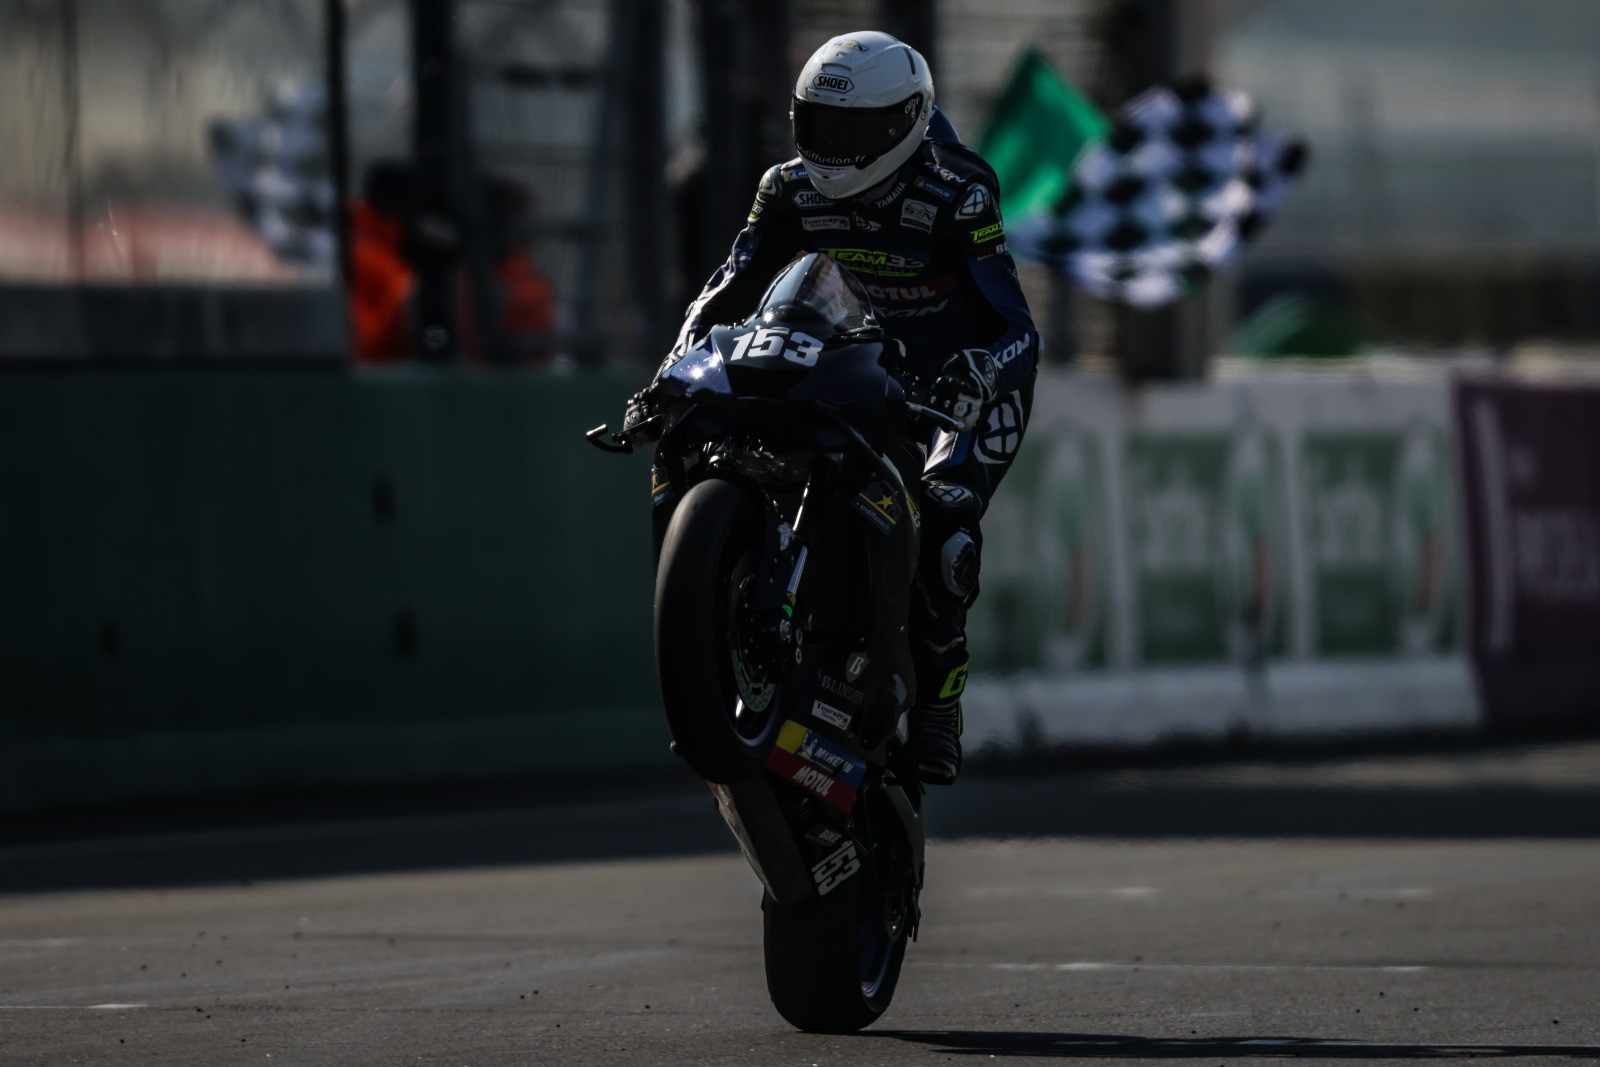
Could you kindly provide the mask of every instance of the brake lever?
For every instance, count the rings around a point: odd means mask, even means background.
[[[957,434],[965,432],[966,428],[962,422],[934,408],[908,400],[905,406],[909,412],[930,422],[940,429]]]
[[[634,446],[631,441],[623,437],[620,433],[610,433],[609,428],[609,424],[602,424],[586,433],[586,438],[591,444],[605,452],[619,454],[631,454],[634,450]],[[612,442],[607,442],[602,438],[609,433]]]

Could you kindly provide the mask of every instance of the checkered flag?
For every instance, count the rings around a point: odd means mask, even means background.
[[[287,82],[270,92],[263,114],[230,120],[220,119],[211,122],[209,136],[214,166],[246,222],[280,259],[299,268],[321,269],[331,267],[337,255],[335,191],[328,150],[326,90],[319,83]]]
[[[1008,239],[1014,252],[1064,274],[1080,287],[1107,300],[1142,307],[1156,307],[1182,297],[1234,257],[1276,211],[1308,156],[1304,144],[1259,132],[1254,104],[1241,92],[1215,89],[1199,78],[1147,90],[1125,105],[1107,138],[1089,145],[1073,168],[1071,184],[1052,212],[1026,219],[1013,226]]]

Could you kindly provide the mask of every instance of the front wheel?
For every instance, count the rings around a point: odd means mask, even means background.
[[[663,542],[656,581],[654,626],[657,669],[664,708],[677,751],[694,772],[712,783],[731,784],[749,777],[767,756],[781,721],[779,688],[769,647],[764,647],[750,617],[750,604],[760,567],[766,520],[765,502],[753,491],[728,480],[713,478],[694,485],[677,505]]]

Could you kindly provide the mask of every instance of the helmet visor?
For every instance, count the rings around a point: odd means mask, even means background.
[[[847,108],[810,102],[797,97],[793,99],[791,111],[795,144],[801,157],[820,166],[837,167],[862,166],[871,162],[903,141],[911,132],[922,111],[922,94],[916,92],[899,103],[879,108]]]

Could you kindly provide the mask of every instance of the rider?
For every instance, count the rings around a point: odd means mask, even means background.
[[[960,700],[967,679],[966,614],[978,591],[981,515],[1017,452],[1031,405],[1039,341],[1003,232],[995,174],[934,107],[934,86],[923,56],[882,31],[866,31],[833,37],[814,53],[799,73],[790,110],[798,158],[767,170],[733,251],[690,307],[671,360],[689,348],[714,324],[737,321],[753,310],[768,280],[797,254],[821,250],[861,277],[889,334],[904,343],[911,373],[934,382],[929,404],[961,423],[964,432],[934,435],[923,479],[921,593],[914,601],[912,625],[918,701],[910,716],[911,743],[924,782],[951,784],[962,766]],[[633,432],[652,413],[647,391],[630,400],[623,433]]]

